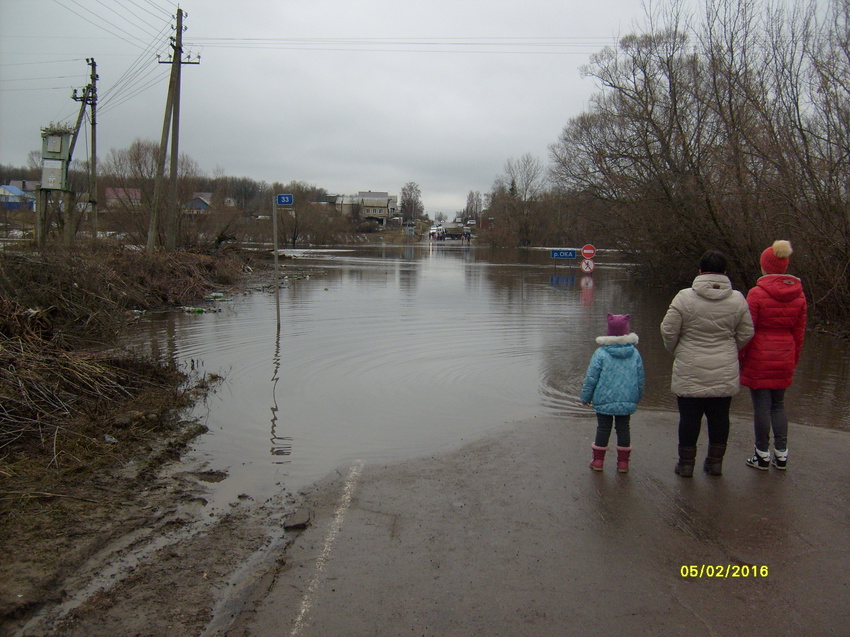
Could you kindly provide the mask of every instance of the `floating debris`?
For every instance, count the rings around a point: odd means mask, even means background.
[[[204,300],[204,301],[213,303],[218,302],[232,302],[233,299],[225,298],[224,297],[223,293],[214,292],[209,294]]]
[[[185,313],[194,314],[216,313],[221,311],[220,309],[216,308],[192,307],[190,306],[182,306],[177,309]]]

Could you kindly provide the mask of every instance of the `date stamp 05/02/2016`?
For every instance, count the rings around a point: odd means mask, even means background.
[[[769,574],[769,569],[767,565],[754,565],[722,564],[718,565],[706,564],[700,564],[698,565],[682,565],[680,568],[680,575],[684,578],[767,578]]]

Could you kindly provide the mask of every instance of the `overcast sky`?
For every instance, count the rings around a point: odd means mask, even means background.
[[[405,182],[417,182],[427,212],[452,214],[465,206],[468,191],[487,193],[508,160],[529,153],[548,164],[548,149],[569,119],[583,112],[597,87],[578,70],[593,54],[644,21],[641,0],[366,0],[183,0],[185,56],[201,56],[199,65],[184,65],[179,146],[208,176],[216,173],[271,182],[305,181],[340,195],[370,189],[398,195]],[[70,93],[89,84],[87,58],[96,59],[99,76],[98,156],[102,160],[111,149],[125,149],[136,139],[160,141],[169,66],[157,63],[156,53],[167,59],[177,5],[163,0],[0,0],[0,164],[25,165],[29,151],[41,149],[40,129],[52,122],[75,122],[79,106]],[[81,138],[74,155],[81,160],[90,152],[89,144]]]

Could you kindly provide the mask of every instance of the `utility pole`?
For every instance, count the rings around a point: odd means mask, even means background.
[[[97,99],[97,81],[98,79],[96,62],[94,58],[87,58],[87,62],[91,67],[90,85],[91,89],[89,97],[89,101],[91,112],[91,142],[92,148],[91,153],[90,176],[89,201],[91,205],[92,217],[92,237],[93,241],[97,242],[98,224],[98,211],[97,170],[97,137],[96,133],[97,129],[96,111]]]
[[[183,64],[200,64],[199,55],[196,61],[182,60],[183,48],[183,19],[186,14],[178,8],[177,13],[175,35],[172,41],[172,58],[159,63],[171,63],[171,73],[161,140],[158,157],[157,174],[155,184],[154,203],[148,235],[147,252],[152,253],[156,245],[163,199],[163,187],[165,164],[165,153],[169,136],[169,128],[171,131],[170,194],[163,221],[164,239],[164,247],[168,250],[176,250],[177,234],[179,139],[180,96],[181,70]]]
[[[172,113],[173,120],[172,127],[170,170],[171,186],[169,204],[166,210],[165,223],[165,250],[170,251],[176,250],[177,235],[178,177],[179,149],[179,133],[180,99],[181,90],[183,42],[183,10],[178,7],[176,34],[173,56],[178,62],[171,66],[175,77]]]
[[[96,71],[96,61],[92,58],[87,58],[86,62],[91,66],[90,84],[85,87],[82,96],[78,96],[76,88],[72,96],[73,100],[81,102],[80,111],[71,143],[68,159],[69,168],[86,105],[91,107],[91,141],[92,145],[91,164],[89,168],[89,201],[93,207],[93,235],[96,239],[97,229],[97,164],[96,141],[96,114],[97,92],[96,84],[98,77]],[[67,212],[66,242],[69,246],[73,239],[74,228],[76,223],[74,211],[70,207]]]
[[[74,194],[69,185],[67,185],[63,192],[62,196],[65,210],[64,241],[67,248],[72,247],[77,224],[76,204]],[[76,88],[71,99],[81,102],[80,109],[70,142],[65,170],[70,171],[73,154],[85,112],[86,107],[89,102],[89,98],[92,86],[90,85],[85,87],[82,96],[78,96]]]
[[[154,196],[146,248],[147,255],[152,254],[156,246],[158,237],[163,198],[162,193],[165,165],[165,154],[169,137],[175,81],[173,66],[167,94],[166,106],[160,143],[157,156],[157,170],[154,187]]]

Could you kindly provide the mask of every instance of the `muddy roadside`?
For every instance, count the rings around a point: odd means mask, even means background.
[[[229,607],[270,566],[263,561],[265,555],[284,551],[300,521],[293,517],[296,501],[284,491],[264,503],[242,495],[224,511],[206,511],[205,493],[209,485],[226,476],[175,460],[134,490],[132,482],[111,481],[108,494],[94,486],[89,491],[100,491],[100,501],[80,503],[67,530],[53,529],[56,535],[35,537],[38,530],[32,527],[19,534],[9,549],[23,572],[4,573],[4,581],[18,587],[7,591],[22,601],[37,594],[44,595],[24,613],[6,617],[1,634],[20,635],[201,635],[220,618],[238,611]],[[32,571],[21,555],[53,556],[57,561]],[[34,578],[47,578],[36,588]]]
[[[236,254],[166,256],[158,264],[142,263],[136,254],[105,253],[93,256],[3,255],[0,272],[0,554],[0,635],[200,634],[238,589],[254,578],[256,556],[290,541],[287,529],[304,523],[295,514],[297,500],[283,490],[267,503],[241,495],[224,510],[208,510],[206,494],[225,475],[181,458],[194,438],[206,431],[202,424],[182,418],[185,408],[215,386],[217,377],[190,377],[179,369],[140,359],[115,347],[115,338],[147,309],[195,304],[212,290],[273,283],[270,257]]]

